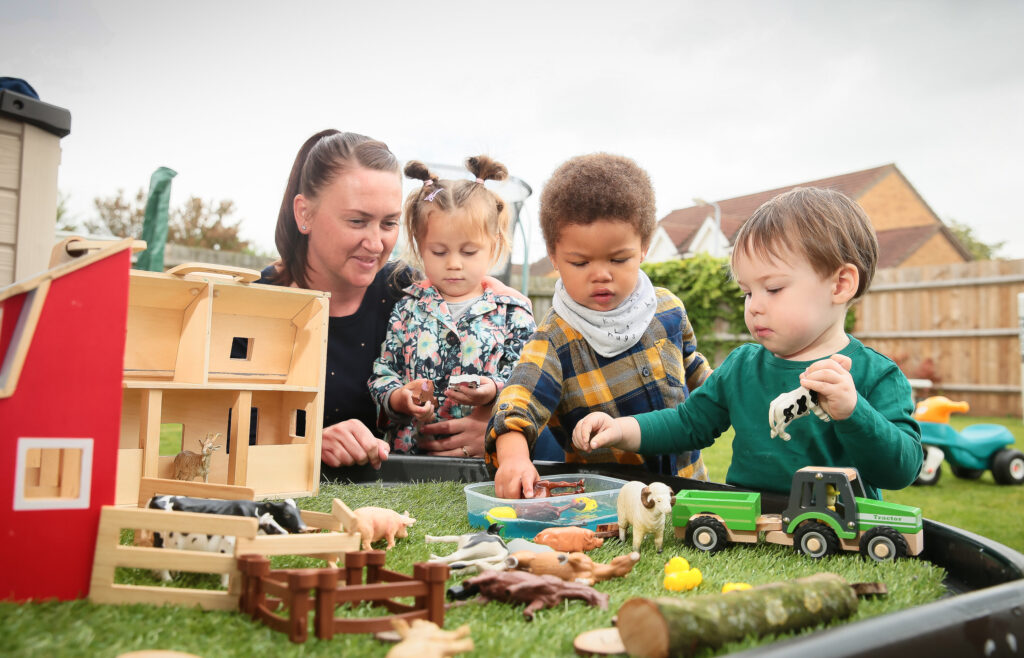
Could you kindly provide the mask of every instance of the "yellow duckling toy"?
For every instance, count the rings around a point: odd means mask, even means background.
[[[702,580],[702,575],[699,569],[695,568],[691,568],[687,560],[681,557],[673,557],[665,566],[665,577],[662,583],[667,590],[678,592],[692,590],[701,584]]]

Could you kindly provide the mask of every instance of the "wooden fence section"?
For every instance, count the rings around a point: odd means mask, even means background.
[[[307,640],[309,612],[314,611],[314,627],[318,639],[327,640],[337,633],[364,633],[391,630],[394,619],[426,619],[442,627],[444,620],[444,592],[449,572],[448,565],[440,563],[416,563],[412,577],[385,569],[385,551],[353,552],[345,553],[345,569],[288,569],[271,571],[269,560],[258,555],[241,555],[238,560],[242,576],[242,591],[239,603],[240,610],[277,631],[287,633],[292,642],[301,643]],[[347,604],[357,604],[365,600],[394,614],[388,616],[365,618],[335,618],[337,606]],[[410,606],[390,599],[411,597],[415,600]],[[364,568],[367,577],[363,585]]]
[[[1017,295],[1024,292],[1024,260],[1011,261],[981,261],[962,264],[879,270],[868,293],[857,307],[854,334],[866,344],[895,360],[909,377],[933,380],[934,386],[929,392],[969,402],[972,415],[1021,415],[1021,350]]]

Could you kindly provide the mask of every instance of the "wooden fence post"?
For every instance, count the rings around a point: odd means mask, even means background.
[[[385,551],[375,550],[366,553],[366,584],[376,584],[380,582],[380,571],[385,564],[386,559],[386,555]]]
[[[254,619],[258,619],[258,608],[265,603],[265,595],[262,578],[268,575],[270,570],[270,563],[267,558],[257,555],[244,555],[238,557],[238,564],[242,577],[242,589],[240,597],[240,611],[244,614],[248,614]]]
[[[345,560],[346,582],[348,586],[354,586],[363,584],[363,571],[367,561],[366,552],[358,551],[360,552],[349,552],[345,554]]]
[[[289,629],[289,640],[294,643],[304,643],[308,636],[308,617],[313,605],[310,596],[310,590],[317,585],[317,575],[314,569],[302,569],[288,572],[288,589],[290,601],[288,606],[290,610]]]
[[[330,640],[334,634],[334,627],[335,593],[337,589],[339,573],[338,569],[319,570],[316,586],[316,607],[314,619],[316,636],[322,640]]]
[[[427,587],[427,594],[423,597],[416,597],[415,606],[426,610],[428,620],[434,623],[439,627],[443,627],[444,621],[444,607],[445,587],[449,574],[449,568],[446,564],[428,562],[424,563],[415,563],[413,577],[426,583]]]

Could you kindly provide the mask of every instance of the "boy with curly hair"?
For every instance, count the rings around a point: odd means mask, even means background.
[[[670,454],[640,454],[616,449],[585,452],[574,450],[570,438],[576,423],[593,410],[621,416],[677,406],[712,372],[704,357],[696,351],[694,334],[681,301],[667,289],[655,288],[640,267],[656,225],[654,194],[648,174],[629,158],[600,153],[571,158],[555,171],[541,196],[540,221],[550,260],[559,274],[551,308],[521,353],[520,358],[495,405],[485,444],[487,465],[494,472],[496,496],[508,498],[531,497],[538,474],[530,458],[539,434],[547,425],[571,462],[614,462],[644,465],[654,473],[708,479],[699,450]]]
[[[922,465],[921,430],[912,415],[914,409],[909,382],[893,361],[867,347],[843,329],[848,307],[866,291],[876,270],[878,244],[869,219],[856,203],[836,190],[798,187],[763,204],[743,225],[735,238],[731,263],[733,275],[745,297],[745,323],[755,341],[735,349],[687,402],[674,409],[618,418],[596,412],[576,424],[572,440],[581,451],[634,450],[641,453],[706,448],[731,425],[734,429],[733,458],[725,482],[741,487],[782,493],[788,491],[795,471],[805,466],[857,467],[869,497],[881,498],[881,489],[900,489],[913,483]],[[791,423],[794,436],[790,442],[785,426]]]

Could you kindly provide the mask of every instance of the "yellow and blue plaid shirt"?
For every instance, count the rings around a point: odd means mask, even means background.
[[[657,305],[654,317],[638,342],[631,348],[613,357],[604,357],[596,353],[579,332],[566,323],[552,308],[521,351],[520,359],[495,404],[485,443],[487,464],[492,470],[497,467],[495,450],[496,438],[508,432],[522,432],[532,449],[545,423],[566,453],[566,462],[614,462],[645,465],[654,472],[706,480],[707,474],[698,449],[676,455],[644,456],[610,447],[590,453],[579,453],[572,447],[571,434],[576,424],[589,413],[599,411],[618,417],[675,407],[687,398],[690,390],[700,385],[712,371],[706,360],[697,350],[694,334],[681,300],[665,288],[655,288]]]

